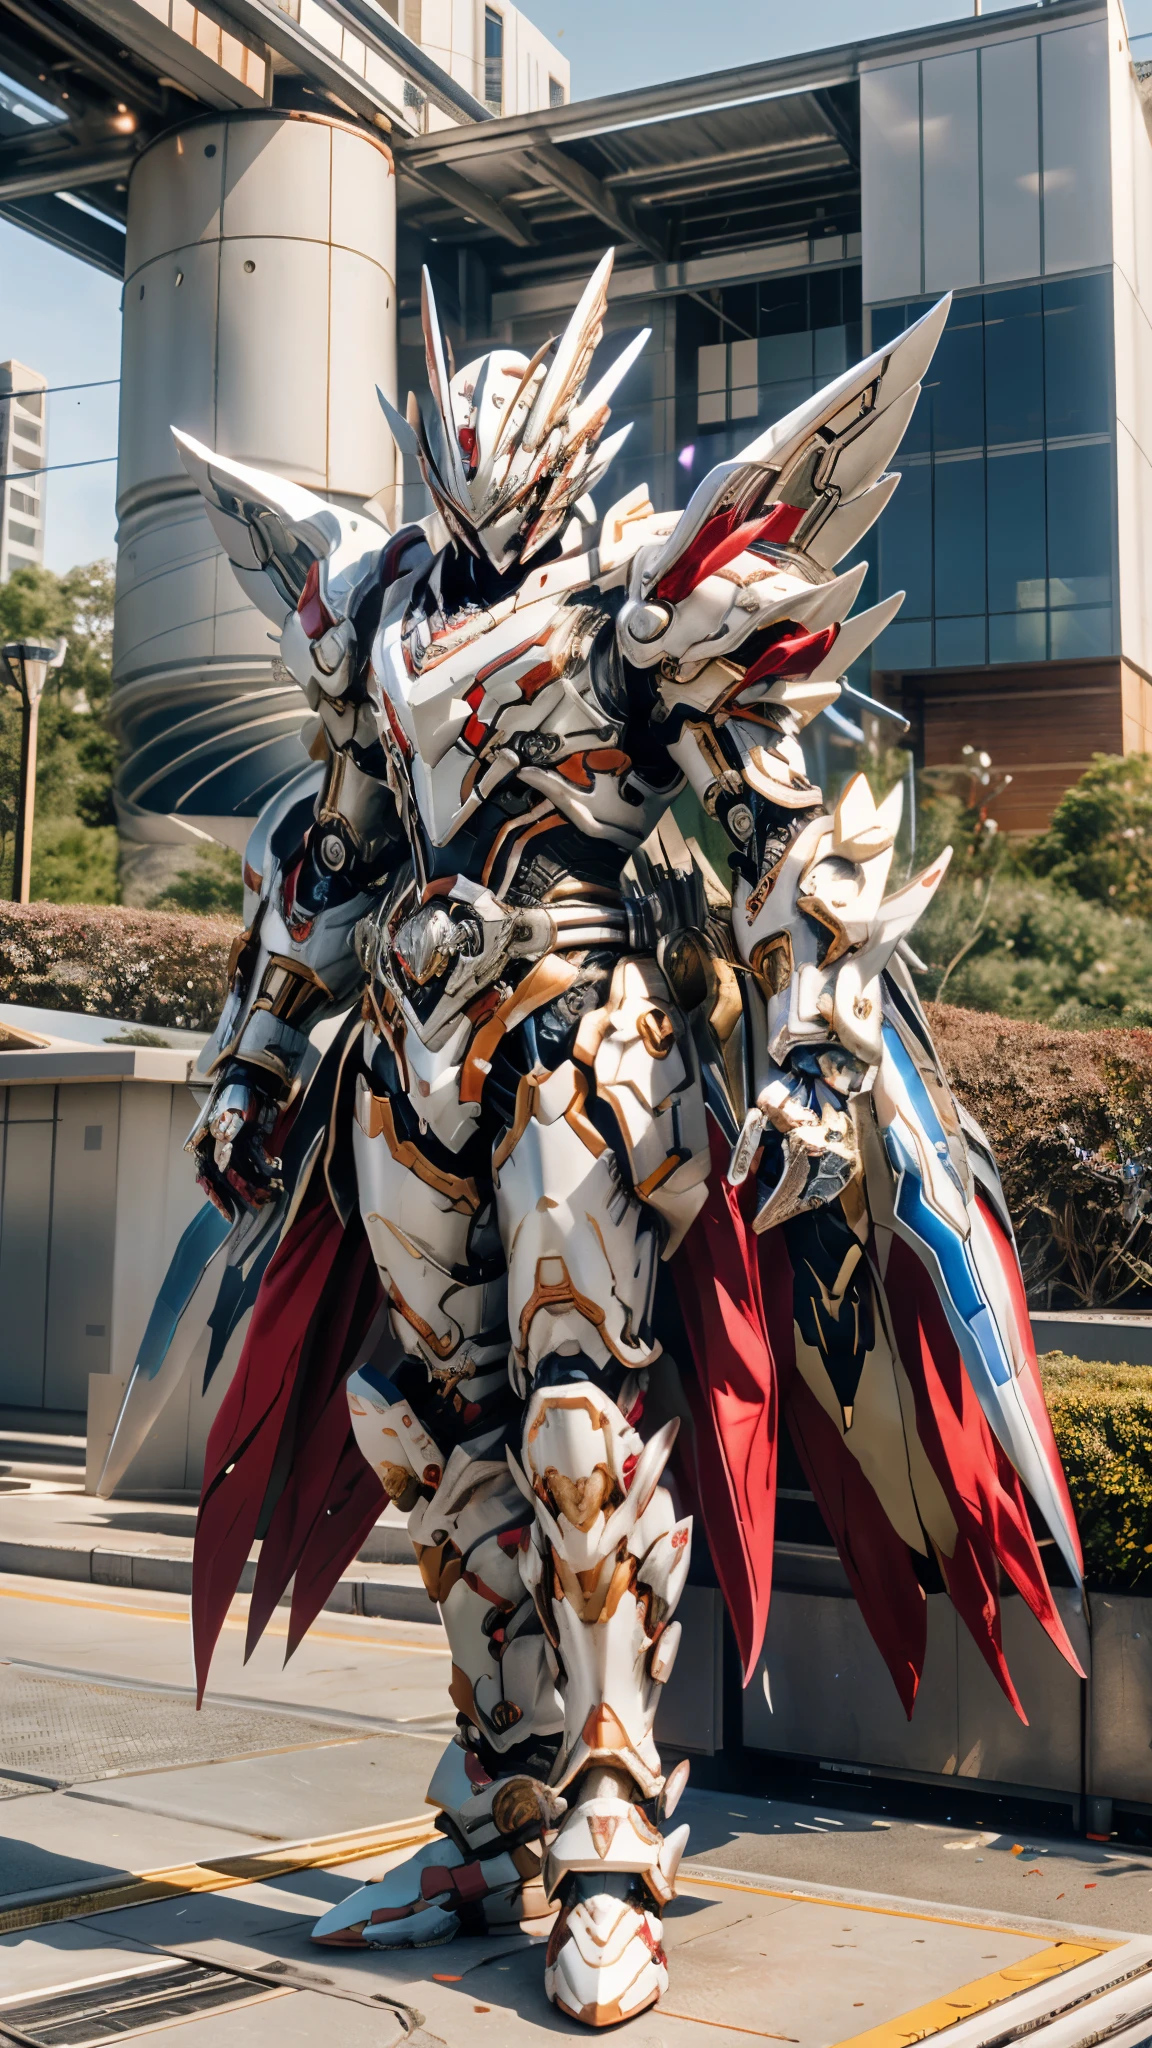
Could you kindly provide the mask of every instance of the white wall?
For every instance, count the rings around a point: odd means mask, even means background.
[[[504,21],[504,45],[503,114],[514,115],[538,110],[549,106],[549,76],[561,81],[566,99],[570,96],[570,68],[567,58],[517,9],[496,0]],[[484,34],[485,0],[422,0],[420,41],[424,50],[477,99],[484,101]],[[429,108],[429,127],[452,126],[449,117]]]

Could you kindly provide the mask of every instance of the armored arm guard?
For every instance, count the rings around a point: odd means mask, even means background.
[[[355,925],[374,906],[377,890],[408,853],[364,687],[370,644],[385,593],[400,560],[426,544],[419,528],[392,537],[370,518],[331,506],[279,478],[231,462],[178,435],[183,458],[204,494],[207,510],[243,589],[281,630],[281,668],[299,683],[315,716],[301,734],[314,760],[263,811],[244,855],[245,925],[228,966],[229,991],[217,1029],[201,1057],[199,1072],[212,1081],[212,1092],[188,1140],[206,1193],[227,1212],[268,1201],[279,1190],[277,1161],[270,1148],[276,1125],[316,1062],[309,1035],[315,1024],[348,1008],[363,979],[353,944]]]
[[[211,1093],[188,1141],[206,1192],[230,1213],[237,1200],[254,1207],[278,1192],[278,1166],[269,1145],[277,1121],[317,1063],[309,1037],[314,1025],[347,1009],[363,980],[352,939],[357,921],[373,907],[378,884],[394,867],[401,851],[394,804],[388,791],[341,754],[331,754],[300,774],[264,809],[249,842],[244,859],[245,923],[228,961],[228,992],[220,1020],[198,1063],[198,1072],[213,1083]]]
[[[884,1001],[880,978],[945,872],[947,855],[884,901],[900,814],[900,785],[877,806],[864,776],[853,777],[831,813],[806,773],[799,734],[840,695],[840,678],[896,613],[901,596],[849,617],[865,573],[863,562],[837,576],[833,568],[877,518],[898,479],[882,473],[908,422],[948,307],[945,301],[894,343],[833,384],[704,480],[670,536],[638,547],[616,629],[626,662],[650,673],[655,721],[665,726],[670,754],[734,848],[729,952],[747,1011],[746,1058],[729,1096],[736,1119],[729,1179],[743,1181],[760,1152],[780,1167],[755,1220],[759,1230],[838,1196],[860,1172],[852,1099],[872,1087],[883,1055]],[[681,978],[691,978],[690,943],[680,942]],[[665,963],[676,981],[676,948]]]

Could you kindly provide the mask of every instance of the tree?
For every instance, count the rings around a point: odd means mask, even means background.
[[[1066,792],[1054,812],[1049,829],[1033,845],[1029,862],[1035,872],[1089,900],[1141,918],[1152,918],[1152,756],[1143,753],[1119,757],[1097,754],[1080,780]]]
[[[62,578],[43,568],[19,569],[0,588],[0,639],[5,641],[66,634],[69,642],[65,663],[51,678],[42,703],[37,780],[37,829],[33,873],[33,894],[49,893],[56,901],[109,901],[115,898],[115,838],[111,789],[116,747],[105,721],[111,686],[113,576],[111,564],[102,562],[75,568]],[[0,691],[0,891],[10,891],[12,844],[18,793],[20,714],[14,691]]]

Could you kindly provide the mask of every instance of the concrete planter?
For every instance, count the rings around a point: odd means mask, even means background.
[[[865,1627],[838,1561],[831,1553],[781,1545],[762,1671],[744,1695],[744,1743],[749,1750],[812,1759],[852,1772],[948,1781],[1069,1800],[1079,1821],[1084,1799],[1152,1806],[1152,1599],[1119,1594],[1092,1594],[1087,1618],[1066,1589],[1055,1593],[1062,1618],[1089,1679],[1078,1681],[1018,1596],[1003,1599],[1003,1647],[1029,1723],[1018,1720],[945,1596],[933,1596],[928,1603],[928,1655],[915,1714],[907,1721],[886,1669]]]

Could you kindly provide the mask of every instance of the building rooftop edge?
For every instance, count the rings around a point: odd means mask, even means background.
[[[398,160],[426,164],[479,154],[498,154],[529,146],[532,140],[563,141],[724,105],[731,105],[848,82],[859,75],[861,67],[887,55],[896,60],[925,48],[1026,29],[1042,17],[1045,22],[1101,17],[1107,14],[1107,0],[1030,0],[1030,4],[975,17],[971,14],[881,36],[861,38],[755,64],[691,76],[516,116],[496,117],[466,128],[395,140]]]

